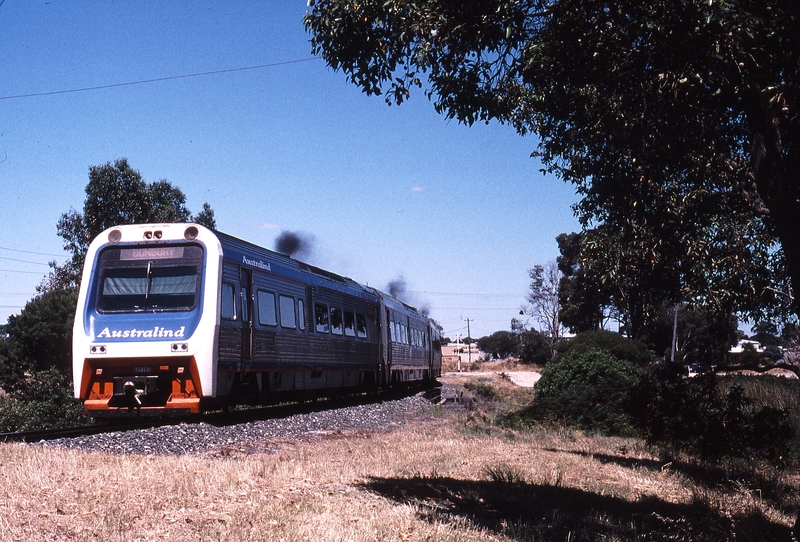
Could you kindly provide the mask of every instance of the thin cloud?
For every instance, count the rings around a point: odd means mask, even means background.
[[[426,188],[422,186],[415,186],[410,189],[414,192],[422,192],[426,190]]]

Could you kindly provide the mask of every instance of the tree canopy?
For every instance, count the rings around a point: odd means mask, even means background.
[[[73,209],[61,215],[57,225],[58,235],[64,239],[64,249],[72,254],[71,260],[61,266],[52,265],[53,270],[39,288],[44,291],[67,287],[76,287],[79,283],[85,255],[91,241],[104,230],[114,225],[194,221],[211,229],[215,229],[214,213],[208,203],[204,203],[202,211],[193,217],[185,205],[186,197],[182,191],[164,179],[149,184],[144,181],[140,173],[131,167],[124,157],[112,163],[90,167],[83,214]]]
[[[582,199],[574,209],[593,238],[583,240],[581,262],[603,255],[595,276],[603,283],[616,281],[626,286],[613,294],[628,296],[626,306],[637,306],[644,321],[650,308],[681,300],[749,313],[793,299],[783,277],[800,284],[800,132],[798,89],[800,70],[800,5],[792,0],[673,0],[597,2],[593,0],[482,0],[477,2],[312,0],[305,20],[314,51],[368,94],[383,94],[388,103],[403,103],[416,87],[424,90],[438,112],[467,124],[495,120],[512,125],[521,134],[538,134],[537,150],[546,171],[574,184]]]
[[[9,317],[6,329],[8,336],[5,340],[0,340],[0,384],[6,391],[12,391],[24,384],[26,374],[42,371],[54,366],[65,374],[71,370],[71,351],[72,327],[77,299],[77,292],[73,289],[61,289],[44,293],[29,301],[19,315]]]

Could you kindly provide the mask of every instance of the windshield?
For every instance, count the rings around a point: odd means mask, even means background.
[[[202,259],[202,247],[190,246],[178,251],[146,252],[139,249],[109,249],[102,254],[98,295],[98,309],[102,312],[126,312],[170,310],[190,310],[197,304],[200,284],[200,274]]]

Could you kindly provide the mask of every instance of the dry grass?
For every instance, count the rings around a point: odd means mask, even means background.
[[[60,451],[19,444],[0,444],[0,540],[276,540],[370,541],[587,540],[787,540],[794,519],[789,513],[792,505],[779,501],[797,490],[798,479],[789,473],[765,474],[752,483],[778,484],[784,491],[768,493],[744,482],[710,481],[689,461],[666,464],[638,440],[590,436],[568,430],[521,433],[493,427],[483,412],[440,412],[427,423],[384,433],[321,436],[280,444],[278,453],[249,455],[233,449],[202,457],[117,456],[75,451]]]
[[[525,371],[541,371],[544,367],[533,365],[520,363],[516,358],[508,358],[501,360],[493,360],[485,361],[477,359],[470,363],[462,361],[461,368],[461,372],[467,373],[474,372],[492,372]],[[442,369],[443,373],[457,372],[457,362],[450,360],[443,360]]]

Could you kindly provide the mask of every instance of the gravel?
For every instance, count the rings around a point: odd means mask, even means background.
[[[323,436],[385,430],[399,427],[413,420],[418,420],[430,412],[431,402],[421,394],[402,399],[295,415],[283,418],[263,420],[228,426],[218,426],[205,423],[184,423],[140,430],[116,431],[87,436],[42,441],[32,445],[64,449],[78,449],[118,454],[161,455],[234,455],[254,453],[274,453],[282,447],[293,441]]]

